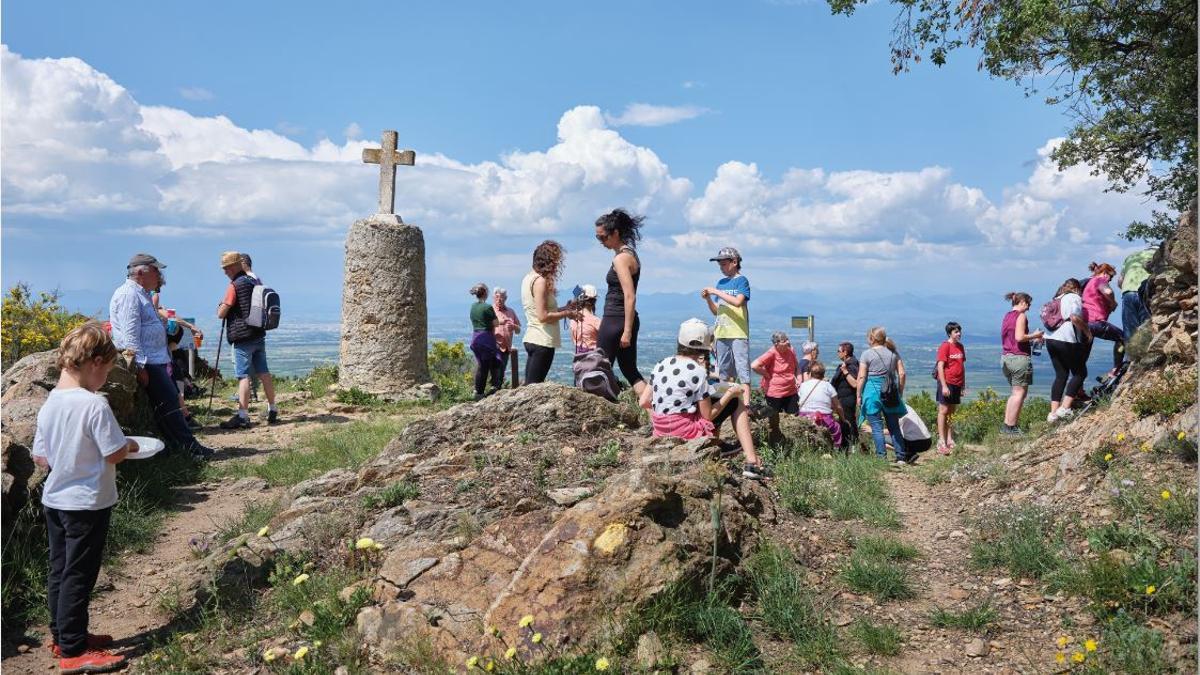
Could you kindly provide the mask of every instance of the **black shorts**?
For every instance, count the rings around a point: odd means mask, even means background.
[[[724,421],[730,418],[742,404],[742,400],[740,396],[734,396],[716,416],[711,420],[715,427],[720,427]],[[721,396],[710,395],[709,399],[712,406],[715,407],[720,405]]]
[[[957,405],[961,403],[962,389],[962,385],[946,384],[950,392],[948,396],[944,395],[943,386],[939,383],[936,387],[936,401],[940,404],[953,405]]]
[[[776,414],[780,414],[784,413],[794,415],[799,415],[799,398],[797,393],[786,397],[765,397],[767,404]]]

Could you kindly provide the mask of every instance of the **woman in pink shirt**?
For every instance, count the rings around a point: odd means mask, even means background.
[[[770,418],[770,432],[773,437],[779,433],[779,415],[784,413],[794,415],[799,413],[797,390],[798,384],[798,359],[791,346],[787,334],[781,331],[775,331],[771,338],[773,346],[751,363],[751,369],[761,376],[760,384],[769,407],[773,411]]]
[[[498,287],[494,290],[493,299],[493,308],[496,314],[497,322],[494,331],[497,347],[501,354],[501,381],[503,381],[503,369],[505,365],[511,362],[511,387],[516,388],[519,384],[519,361],[518,350],[512,349],[512,337],[521,332],[521,324],[514,310],[506,305],[507,299],[507,292],[504,288]]]
[[[1107,321],[1108,317],[1117,306],[1115,296],[1109,284],[1116,272],[1111,264],[1091,262],[1088,266],[1093,275],[1087,282],[1082,294],[1084,317],[1093,336],[1093,341],[1088,346],[1088,357],[1095,338],[1113,341],[1113,368],[1108,375],[1112,376],[1120,368],[1125,352],[1124,331]]]

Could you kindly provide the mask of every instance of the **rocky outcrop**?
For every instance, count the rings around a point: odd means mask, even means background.
[[[1196,213],[1194,208],[1184,214],[1174,235],[1162,244],[1150,264],[1150,306],[1151,318],[1139,332],[1147,331],[1136,338],[1147,342],[1146,346],[1138,350],[1139,357],[1135,370],[1151,369],[1167,363],[1195,364],[1197,345],[1197,246]]]
[[[29,483],[36,478],[31,453],[37,414],[46,398],[57,382],[60,372],[56,364],[58,353],[57,349],[25,356],[3,373],[0,384],[0,462],[3,484],[3,509],[6,514],[14,514],[27,500]],[[124,429],[143,429],[151,418],[144,394],[138,388],[135,377],[119,359],[102,391]],[[6,515],[5,531],[10,520]]]
[[[250,562],[266,564],[282,551],[330,550],[330,544],[366,536],[382,546],[372,584],[373,602],[361,611],[356,623],[365,643],[385,652],[416,639],[427,643],[452,662],[481,653],[501,654],[511,645],[532,658],[546,649],[585,644],[603,637],[625,614],[679,581],[698,578],[714,564],[722,571],[732,570],[757,539],[758,523],[775,519],[771,495],[759,484],[745,481],[713,458],[718,444],[706,438],[688,442],[648,438],[638,428],[638,411],[555,383],[499,392],[479,403],[461,405],[413,423],[360,471],[336,470],[292,489],[286,509],[272,521],[268,537],[243,537],[199,563],[201,572],[176,571],[180,578],[202,578],[206,574],[244,579]],[[516,624],[529,614],[545,640],[536,643]],[[390,505],[384,498],[398,482],[408,485],[408,500]],[[712,509],[720,503],[719,527],[714,531]],[[488,625],[502,628],[500,635],[484,630]]]

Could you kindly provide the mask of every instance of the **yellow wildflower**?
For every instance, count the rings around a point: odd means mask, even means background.
[[[498,630],[496,627],[492,625],[485,626],[485,634],[494,636],[498,634]]]
[[[467,669],[470,670],[475,668],[478,662],[478,656],[473,656],[468,658],[465,664]]]
[[[1089,639],[1085,641],[1085,650],[1088,652],[1092,652],[1096,651],[1097,647],[1097,642],[1093,639]]]
[[[595,670],[600,671],[604,671],[609,669],[610,664],[607,658],[601,657],[596,660],[595,665]]]
[[[1179,431],[1176,437],[1178,441],[1182,441],[1186,439],[1186,433],[1183,431]]]
[[[1065,663],[1066,659],[1066,655],[1062,651],[1055,654],[1055,659],[1057,663],[1061,664]]]
[[[363,550],[374,547],[375,541],[368,537],[362,537],[356,541],[355,546],[356,550]]]
[[[1060,636],[1056,641],[1057,646],[1061,649],[1067,645],[1071,640],[1070,636]]]
[[[1140,444],[1140,450],[1143,452],[1150,452],[1152,449],[1152,445],[1147,441]]]
[[[541,633],[537,632],[531,637],[531,641],[536,644],[541,642],[543,637]]]
[[[1085,658],[1085,654],[1077,651],[1072,654],[1072,660],[1076,663],[1080,663],[1084,662]]]
[[[1156,591],[1157,589],[1155,585],[1148,585],[1145,590],[1146,595],[1153,595]]]
[[[1171,492],[1168,490],[1163,490],[1161,493],[1161,498],[1164,500],[1169,500],[1171,497]]]
[[[259,537],[264,537],[268,534],[269,530],[269,526],[264,526],[258,530],[257,535]]]
[[[275,660],[276,656],[274,648],[268,648],[263,654],[263,659],[267,662],[271,662]]]
[[[1113,456],[1111,453],[1107,453],[1104,457],[1104,461],[1109,462],[1113,461]]]
[[[384,547],[381,543],[375,542],[372,547],[373,550],[382,550]]]
[[[523,628],[531,625],[534,621],[534,617],[531,615],[524,615],[519,621],[519,627]]]
[[[323,642],[321,640],[318,640],[314,641],[313,646],[315,648],[319,648],[322,646]]]
[[[293,659],[298,661],[303,659],[309,651],[309,646],[302,646],[293,654]]]
[[[1126,440],[1126,436],[1123,432],[1121,433],[1117,433],[1116,436],[1116,441],[1118,442],[1122,442]]]
[[[512,660],[515,656],[518,650],[514,647],[511,647],[506,650],[504,656],[506,660]]]
[[[495,665],[494,661],[490,660],[489,660],[485,666],[485,670],[489,672],[494,671],[495,667]]]
[[[294,586],[298,586],[306,582],[309,578],[309,574],[305,573],[302,573],[295,578],[292,582]]]

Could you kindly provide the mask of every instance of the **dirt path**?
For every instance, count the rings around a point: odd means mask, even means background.
[[[1054,671],[1052,641],[1065,610],[1059,598],[1044,595],[1039,582],[1011,578],[1002,571],[981,571],[972,565],[970,552],[973,530],[967,516],[966,500],[948,484],[929,486],[909,468],[890,470],[886,479],[903,525],[895,536],[920,550],[922,557],[910,565],[910,579],[916,598],[875,605],[868,600],[861,609],[880,622],[898,626],[906,641],[900,654],[881,663],[902,673],[1001,673]],[[997,617],[987,629],[977,632],[931,626],[930,614],[939,608],[955,612],[978,607],[989,602]],[[972,452],[969,447],[958,452]]]
[[[228,479],[177,487],[174,506],[151,550],[143,554],[131,554],[114,567],[106,566],[102,571],[91,606],[91,632],[113,634],[116,650],[132,658],[143,653],[146,645],[167,622],[167,616],[160,606],[161,599],[169,596],[172,580],[166,572],[193,557],[191,541],[213,535],[225,524],[239,517],[248,503],[273,498],[284,488],[270,488],[265,481],[256,478]],[[297,395],[283,394],[279,401],[283,417],[278,425],[256,424],[248,430],[225,431],[209,426],[200,435],[201,441],[218,450],[214,465],[241,459],[264,461],[273,452],[293,446],[301,435],[323,425],[344,423],[364,416],[361,412],[344,410],[334,413],[315,412]],[[40,626],[29,630],[43,643],[3,660],[4,673],[37,673],[56,672],[57,662],[49,652],[48,627]]]

